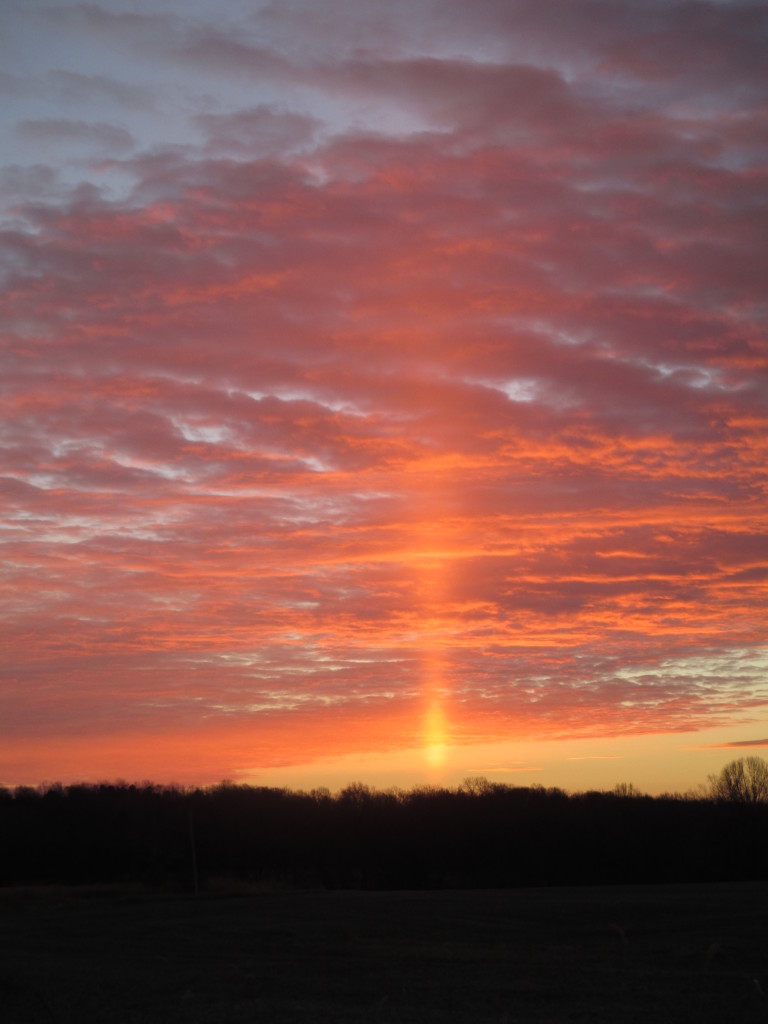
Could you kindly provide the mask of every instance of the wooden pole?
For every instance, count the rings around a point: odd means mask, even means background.
[[[194,829],[192,808],[190,803],[189,810],[189,827],[191,850],[192,864],[193,882],[194,894],[197,898],[199,891],[199,886],[196,849]]]

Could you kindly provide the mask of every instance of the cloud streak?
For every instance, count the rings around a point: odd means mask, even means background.
[[[249,736],[200,770],[224,776],[243,764],[294,763],[314,756],[505,738],[605,736],[726,726],[765,714],[768,417],[765,324],[767,85],[758,50],[768,31],[763,5],[696,3],[563,5],[558,19],[527,2],[484,5],[479,13],[451,3],[417,3],[411,44],[398,13],[363,4],[338,36],[334,4],[320,22],[297,1],[251,13],[235,5],[222,25],[202,3],[196,15],[129,13],[118,2],[31,10],[13,28],[65,33],[72,60],[51,59],[8,115],[8,131],[22,150],[7,169],[2,231],[2,522],[5,673],[0,719],[19,752],[3,773],[23,771],[24,748],[73,736],[97,744],[104,735]],[[95,57],[75,71],[66,66],[97,39],[123,56],[109,71]],[[157,141],[156,120],[174,109],[173,141]],[[150,82],[164,80],[169,90],[147,104]],[[39,81],[62,85],[40,106]],[[146,56],[145,79],[129,60],[139,47]],[[103,107],[84,96],[98,83]],[[78,94],[88,118],[71,117]]]

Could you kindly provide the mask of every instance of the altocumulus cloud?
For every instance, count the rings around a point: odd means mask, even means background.
[[[362,4],[231,4],[226,7],[111,3],[6,9],[7,92],[2,251],[4,667],[1,720],[15,743],[4,771],[23,763],[24,746],[60,736],[248,728],[263,764],[325,753],[419,745],[423,700],[440,703],[446,742],[687,730],[748,720],[765,708],[768,420],[765,303],[768,12],[762,3],[529,2]]]

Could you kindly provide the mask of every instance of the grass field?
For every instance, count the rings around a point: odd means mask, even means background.
[[[0,1021],[58,1024],[177,1022],[220,1024],[227,1022],[368,1022],[374,1024],[429,1022],[612,1022],[768,1023],[768,975],[768,883],[734,885],[414,892],[269,891],[172,896],[124,890],[0,890]]]

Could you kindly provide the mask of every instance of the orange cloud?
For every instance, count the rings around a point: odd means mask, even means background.
[[[11,29],[22,40],[29,26],[78,56],[77,71],[40,64],[10,68],[10,130],[27,163],[2,166],[2,410],[3,684],[0,712],[6,778],[83,771],[168,773],[192,750],[195,779],[324,756],[423,747],[436,764],[449,746],[502,738],[632,735],[738,724],[764,707],[768,564],[764,194],[766,16],[746,1],[711,10],[675,3],[653,9],[651,30],[632,3],[599,1],[595,16],[556,0],[557,18],[527,0],[487,4],[471,15],[453,0],[417,1],[408,17],[364,3],[318,16],[291,0],[228,25],[203,7],[193,22],[179,2],[161,17],[70,4],[13,15]],[[107,41],[116,63],[109,77],[88,56]],[[82,147],[110,153],[86,165]]]

